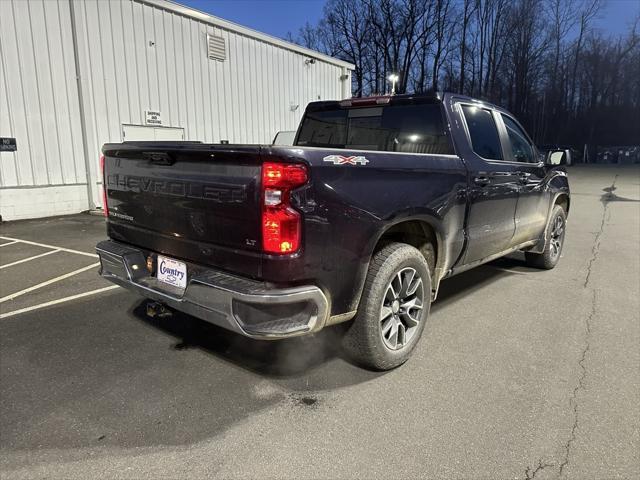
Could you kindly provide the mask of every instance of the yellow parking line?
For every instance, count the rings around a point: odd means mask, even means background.
[[[10,300],[40,288],[51,284],[70,277],[83,272],[91,269],[100,265],[100,262],[98,262],[79,269],[33,286],[12,294],[8,295],[4,297],[0,298],[0,303]]]
[[[61,251],[57,249],[53,250],[37,255],[23,259],[4,265],[0,265],[0,269],[3,269],[9,267],[26,262],[39,258],[55,253]]]
[[[33,306],[1,314],[0,315],[0,319],[5,318],[39,309],[55,305],[77,299],[97,294],[114,289],[119,287],[116,285],[112,285],[106,287],[91,291],[82,293],[59,299],[47,302]]]

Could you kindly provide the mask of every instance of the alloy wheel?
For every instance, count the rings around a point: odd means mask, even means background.
[[[419,274],[414,268],[406,267],[395,274],[388,285],[382,302],[379,319],[381,323],[380,329],[383,342],[388,349],[399,350],[408,344],[414,335],[421,320],[424,302],[424,284]]]
[[[551,231],[550,240],[551,255],[554,259],[560,254],[564,237],[565,229],[565,225],[564,220],[561,215],[557,215],[553,222],[553,226]]]

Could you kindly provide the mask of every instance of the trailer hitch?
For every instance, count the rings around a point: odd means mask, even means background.
[[[154,317],[163,318],[168,317],[173,315],[172,311],[164,305],[158,302],[147,302],[146,307],[146,314],[151,318],[156,318]]]

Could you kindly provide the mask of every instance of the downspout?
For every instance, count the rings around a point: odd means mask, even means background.
[[[96,207],[93,202],[93,190],[94,182],[91,176],[91,154],[88,143],[84,101],[79,53],[77,33],[76,18],[74,4],[74,0],[69,0],[71,23],[71,30],[73,45],[73,49],[75,72],[78,94],[79,107],[81,130],[82,141],[85,159],[85,167],[87,187],[87,197],[88,209],[91,210]]]

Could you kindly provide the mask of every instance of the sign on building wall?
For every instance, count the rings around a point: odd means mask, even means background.
[[[148,110],[146,111],[145,112],[145,124],[148,125],[162,125],[161,117],[161,113],[158,111],[154,111]]]
[[[17,148],[16,139],[14,138],[0,137],[0,151],[6,151],[13,152],[17,150]]]

